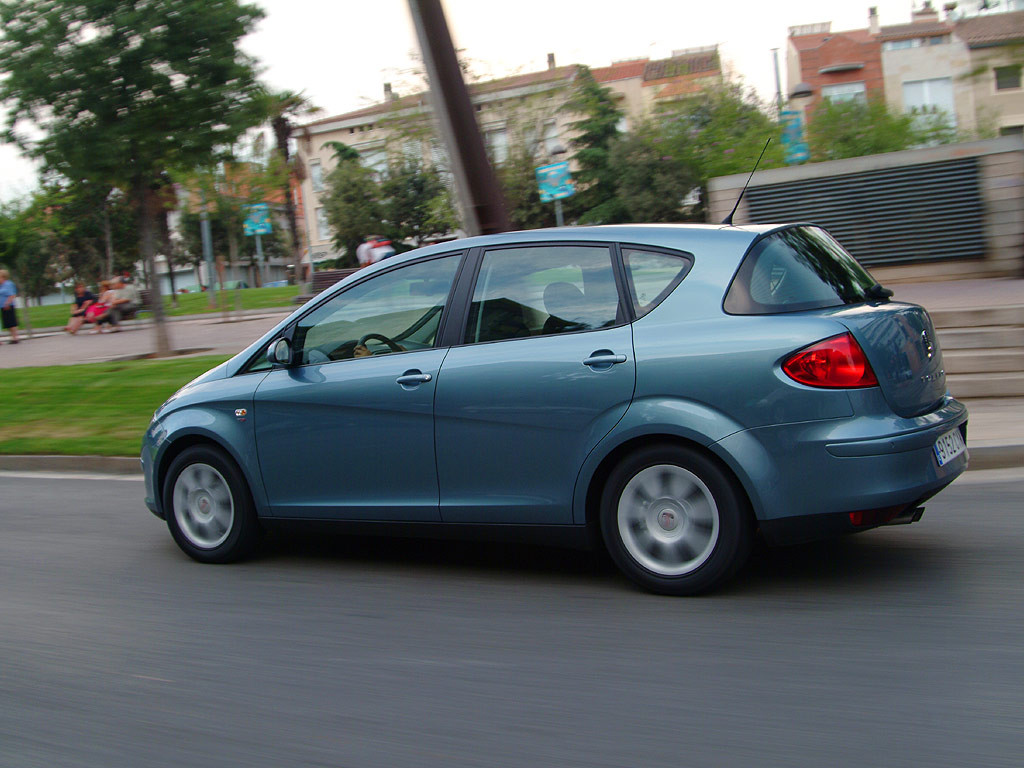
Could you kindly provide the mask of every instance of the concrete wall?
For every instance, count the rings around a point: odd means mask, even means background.
[[[954,260],[893,266],[873,266],[870,271],[884,283],[970,278],[1024,276],[1024,141],[1017,136],[996,139],[767,170],[755,173],[749,187],[766,186],[789,182],[977,156],[981,170],[980,184],[983,207],[977,214],[984,220],[985,256],[982,260]],[[744,173],[712,179],[709,183],[708,222],[720,222],[733,207],[748,174]],[[744,198],[734,218],[736,224],[750,223],[749,211]]]

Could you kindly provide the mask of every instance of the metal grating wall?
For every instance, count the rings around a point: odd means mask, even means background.
[[[979,184],[980,169],[977,157],[752,187],[745,194],[752,223],[807,221],[824,226],[861,262],[867,265],[900,264],[934,260],[983,258],[985,254],[984,211]]]

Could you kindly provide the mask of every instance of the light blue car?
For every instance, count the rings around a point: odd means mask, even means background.
[[[967,409],[947,393],[941,351],[926,310],[896,301],[825,231],[810,224],[773,226],[625,225],[514,232],[450,242],[402,254],[353,274],[295,312],[244,351],[185,386],[158,409],[145,436],[142,453],[148,508],[165,520],[180,549],[204,563],[234,560],[250,552],[269,521],[340,521],[401,532],[535,533],[550,541],[600,541],[628,578],[657,593],[695,594],[721,585],[743,565],[756,535],[775,545],[919,519],[923,503],[965,470]]]

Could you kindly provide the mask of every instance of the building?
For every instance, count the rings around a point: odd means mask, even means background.
[[[306,169],[300,193],[309,214],[303,223],[314,261],[337,257],[322,200],[326,179],[336,162],[336,153],[339,143],[357,150],[364,165],[380,171],[396,153],[432,159],[443,170],[447,164],[442,144],[434,132],[427,93],[419,93],[401,97],[386,83],[382,103],[339,115],[319,119],[297,128],[293,134],[297,142],[296,160]],[[548,54],[547,69],[468,85],[478,122],[493,162],[502,163],[516,140],[533,144],[538,164],[561,154],[567,146],[575,116],[563,110],[580,67],[576,65],[557,66],[554,54]],[[676,51],[671,58],[656,60],[637,58],[591,69],[596,81],[609,88],[624,114],[622,130],[663,105],[687,97],[710,83],[722,81],[722,67],[716,46]]]
[[[792,106],[809,113],[824,100],[864,99],[881,95],[894,109],[921,115],[945,114],[950,123],[965,135],[1024,134],[1024,90],[1021,86],[1020,64],[1024,61],[1024,10],[1005,10],[1022,4],[1016,2],[995,8],[999,11],[966,15],[952,2],[943,6],[944,17],[929,0],[912,10],[910,23],[882,26],[875,8],[869,8],[867,28],[831,33],[829,22],[791,27],[787,50],[787,75]]]
[[[811,94],[802,106],[807,110],[812,110],[823,100],[840,101],[884,95],[880,42],[869,28],[836,32],[831,32],[831,21],[817,24],[790,27],[787,43],[787,72],[790,93],[801,83]]]
[[[1022,87],[1021,66],[1024,61],[1024,9],[1010,12],[965,18],[956,23],[956,35],[966,46],[969,58],[966,81],[971,87],[975,107],[980,119],[990,121],[1001,135],[1024,135],[1024,91]]]

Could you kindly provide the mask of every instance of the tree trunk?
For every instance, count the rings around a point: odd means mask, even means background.
[[[114,268],[113,263],[113,251],[111,229],[110,225],[108,203],[104,202],[103,218],[105,242],[105,247],[107,262],[107,276],[109,277],[113,275]]]
[[[139,220],[140,249],[149,279],[156,345],[155,356],[166,357],[172,355],[172,350],[165,318],[160,281],[155,266],[156,239],[154,229],[154,223],[156,204],[156,195],[144,179],[136,178],[133,187],[138,208]]]

